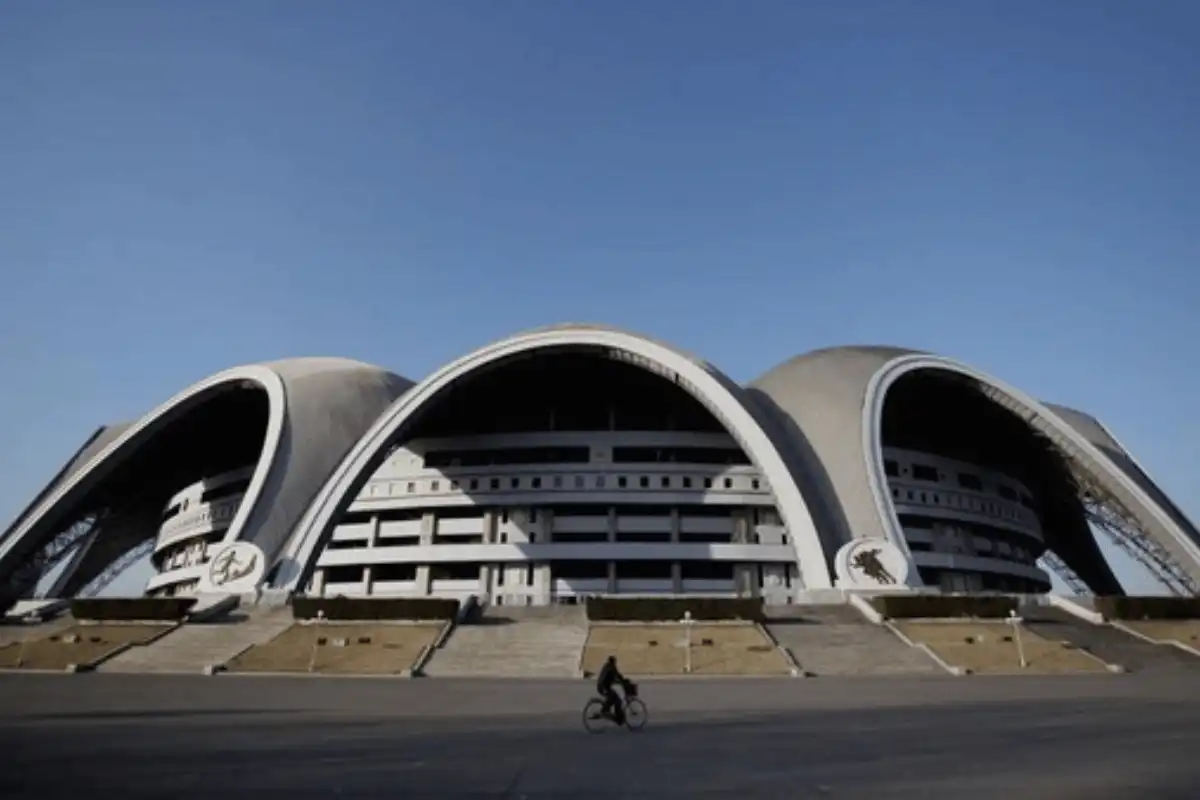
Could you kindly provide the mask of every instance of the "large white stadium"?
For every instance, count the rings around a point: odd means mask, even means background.
[[[695,356],[639,335],[606,327],[573,325],[531,331],[482,347],[416,383],[376,367],[341,359],[300,359],[230,369],[185,389],[136,422],[98,429],[0,538],[0,580],[5,598],[94,596],[133,561],[150,553],[156,573],[144,590],[151,597],[208,592],[214,558],[233,543],[247,543],[262,563],[250,580],[256,590],[323,596],[434,596],[520,606],[573,602],[592,595],[700,595],[760,597],[770,605],[795,603],[819,590],[880,588],[954,592],[1046,592],[1051,569],[1078,590],[1110,595],[1122,591],[1095,538],[1104,535],[1151,570],[1169,592],[1194,596],[1200,576],[1200,533],[1099,421],[1081,412],[1044,403],[965,365],[926,353],[883,347],[832,348],[800,355],[744,386]]]

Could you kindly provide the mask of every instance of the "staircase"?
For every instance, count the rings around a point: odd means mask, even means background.
[[[253,645],[267,641],[280,633],[294,623],[290,608],[276,608],[262,609],[251,608],[237,611],[218,621],[202,623],[188,623],[149,645],[133,647],[97,667],[97,672],[130,673],[201,673],[209,666],[220,666]]]
[[[1029,606],[1021,610],[1027,628],[1048,639],[1069,642],[1078,648],[1086,650],[1110,664],[1119,664],[1131,672],[1200,671],[1200,658],[1174,646],[1154,644],[1139,639],[1107,624],[1095,625],[1079,619],[1061,609],[1050,606]]]
[[[869,623],[854,607],[847,605],[792,606],[785,619],[773,618],[765,626],[778,643],[789,650],[803,671],[816,676],[890,676],[945,675],[945,671],[920,649],[908,646],[885,627]]]
[[[532,608],[486,608],[476,622],[459,625],[421,671],[428,677],[575,677],[588,629],[583,607],[564,606]]]

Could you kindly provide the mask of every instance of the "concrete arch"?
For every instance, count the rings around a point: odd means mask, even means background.
[[[0,575],[6,575],[63,521],[59,518],[124,461],[172,424],[227,387],[250,383],[266,393],[268,404],[267,424],[263,444],[243,500],[226,533],[226,541],[251,538],[270,555],[279,550],[295,522],[342,455],[392,401],[411,386],[412,382],[360,362],[331,358],[305,358],[231,368],[189,386],[135,422],[62,479],[19,521],[0,545]]]
[[[1172,554],[1194,579],[1200,580],[1200,539],[1194,529],[1188,531],[1172,511],[1153,496],[1165,497],[1160,490],[1141,485],[1091,438],[1049,406],[1004,382],[952,359],[920,352],[891,358],[871,378],[867,387],[862,417],[862,451],[870,478],[869,485],[886,537],[908,552],[901,526],[890,499],[882,450],[882,417],[888,389],[904,375],[924,370],[950,372],[978,382],[999,402],[1023,417],[1029,425],[1040,432],[1067,442],[1075,452],[1070,454],[1078,467],[1084,469],[1107,490],[1122,501],[1148,534]]]
[[[528,331],[486,346],[447,365],[406,393],[386,412],[345,458],[309,509],[281,557],[273,586],[296,591],[307,577],[338,513],[351,502],[353,494],[384,456],[387,447],[403,435],[423,408],[438,401],[444,390],[478,370],[514,357],[545,349],[565,347],[604,347],[621,354],[637,366],[660,374],[694,396],[722,423],[769,482],[795,548],[800,576],[806,588],[827,588],[832,585],[827,561],[807,506],[771,439],[745,403],[741,387],[708,364],[688,356],[671,347],[636,334],[606,327],[570,325]]]

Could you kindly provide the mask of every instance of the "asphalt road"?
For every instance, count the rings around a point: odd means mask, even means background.
[[[371,680],[225,677],[95,675],[0,675],[0,796],[9,800],[64,797],[167,798],[498,798],[534,800],[600,798],[1091,798],[1196,798],[1200,793],[1200,679],[1195,677],[983,678],[646,681],[641,685],[651,716],[645,732],[584,733],[579,716],[589,688],[580,681]]]

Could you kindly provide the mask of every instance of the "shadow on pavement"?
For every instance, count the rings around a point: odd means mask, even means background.
[[[69,716],[73,725],[32,721],[0,725],[0,747],[5,754],[0,793],[11,800],[111,791],[127,797],[287,796],[291,798],[525,798],[804,798],[808,797],[955,798],[1193,798],[1200,770],[1193,755],[1199,742],[1194,703],[1117,699],[1109,701],[1048,700],[858,709],[823,709],[751,714],[676,712],[652,717],[645,732],[584,733],[578,714],[555,713],[520,716],[394,717],[295,711],[290,715],[255,716],[254,710],[203,710]]]

